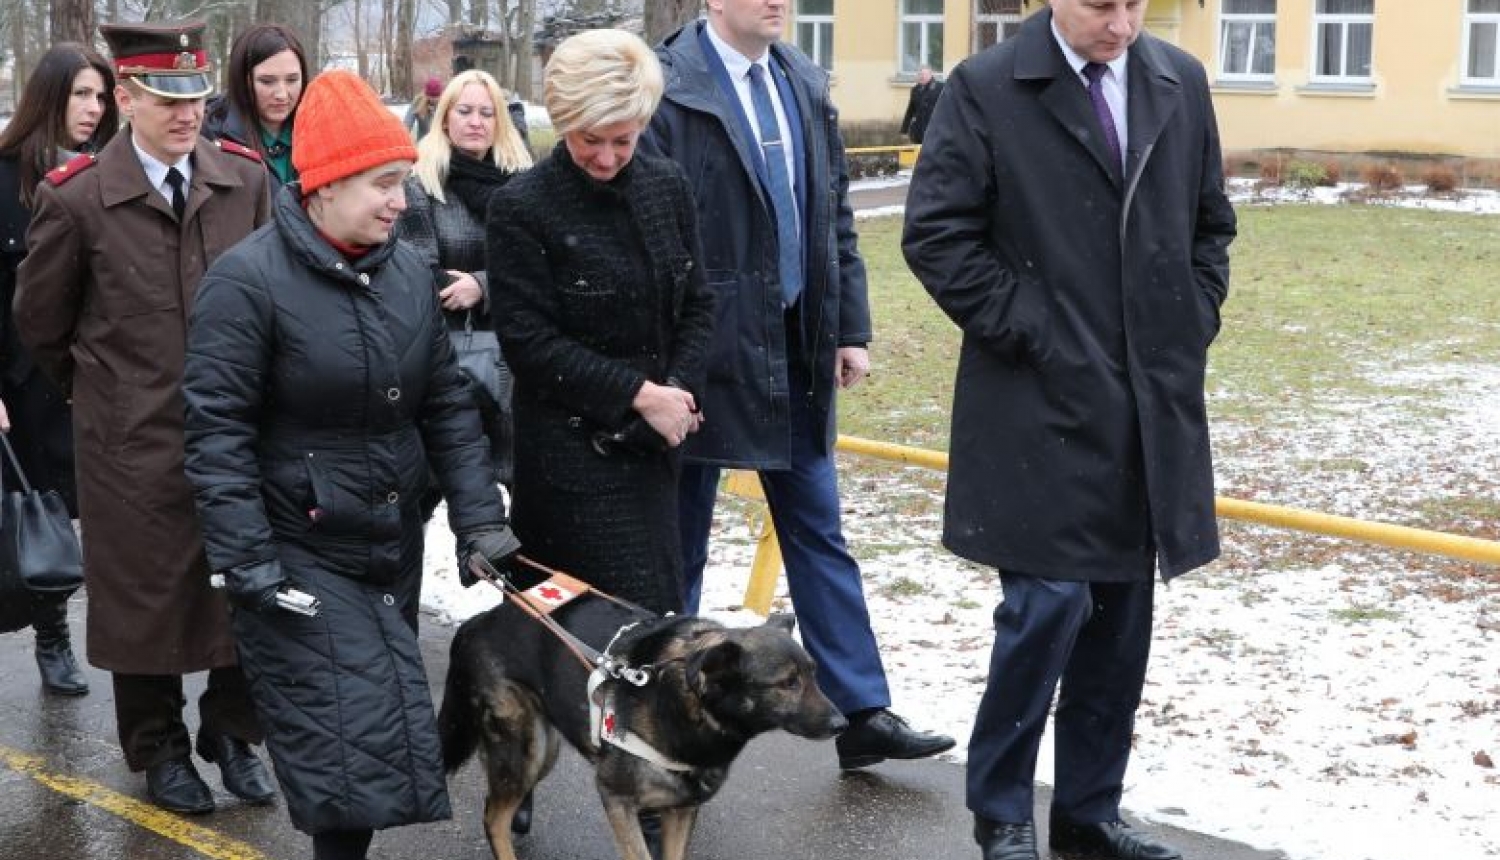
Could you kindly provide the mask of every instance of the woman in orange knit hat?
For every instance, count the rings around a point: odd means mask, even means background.
[[[374,830],[450,817],[440,745],[416,634],[423,551],[421,500],[431,469],[442,489],[463,559],[475,552],[500,565],[519,549],[487,467],[488,455],[474,402],[458,370],[427,265],[413,248],[390,237],[392,226],[405,207],[403,184],[417,156],[408,134],[362,80],[347,72],[330,70],[308,85],[294,130],[293,157],[300,176],[275,202],[274,221],[222,255],[203,278],[191,317],[185,375],[187,474],[195,485],[209,563],[224,577],[240,656],[294,827],[312,835],[315,860],[363,859]],[[321,606],[311,618],[281,607],[290,588],[315,597]]]

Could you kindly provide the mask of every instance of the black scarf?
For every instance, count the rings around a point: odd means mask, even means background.
[[[488,158],[476,159],[455,149],[451,154],[446,185],[446,190],[456,196],[465,206],[480,224],[485,224],[490,197],[511,178],[512,174],[502,169]]]

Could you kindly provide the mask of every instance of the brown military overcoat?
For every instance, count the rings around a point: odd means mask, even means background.
[[[183,224],[178,223],[168,202],[150,185],[127,130],[114,138],[91,164],[76,160],[42,183],[28,237],[29,254],[19,270],[14,309],[18,331],[40,367],[71,395],[74,409],[76,462],[88,598],[88,659],[97,668],[132,674],[182,674],[236,663],[224,596],[210,587],[192,489],[184,474],[184,408],[181,390],[187,324],[194,294],[209,263],[269,218],[268,174],[262,164],[203,140],[197,143]]]

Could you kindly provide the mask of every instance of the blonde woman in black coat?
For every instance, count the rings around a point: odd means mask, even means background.
[[[490,197],[514,175],[532,166],[532,155],[506,114],[506,96],[492,76],[480,70],[469,70],[454,77],[438,97],[430,130],[417,144],[418,161],[406,184],[407,207],[396,223],[394,234],[415,246],[433,271],[433,282],[456,346],[464,343],[476,329],[492,337],[487,273],[485,269],[485,218]],[[476,391],[497,481],[508,485],[511,480],[511,415],[509,373],[503,362],[496,368],[497,391]],[[427,502],[436,506],[435,493]]]
[[[686,179],[672,162],[635,154],[635,144],[659,102],[663,84],[659,63],[641,39],[621,31],[603,30],[579,34],[560,43],[545,71],[545,103],[561,140],[550,156],[496,193],[488,219],[488,259],[492,314],[515,379],[516,452],[513,525],[529,556],[657,613],[680,610],[680,550],[677,535],[677,447],[709,417],[698,412],[695,395],[712,331],[712,302],[699,263],[695,209]]]
[[[63,394],[34,364],[17,336],[11,310],[18,266],[26,254],[26,234],[37,184],[52,170],[82,151],[95,152],[116,134],[118,113],[113,96],[115,79],[108,63],[89,47],[76,43],[61,43],[47,50],[30,76],[13,119],[0,135],[0,432],[6,432],[29,479],[40,490],[56,489],[77,517],[71,410]],[[35,595],[31,622],[36,634],[36,658],[45,690],[60,695],[86,695],[89,687],[72,651],[66,615],[67,595]],[[15,480],[6,464],[6,482]]]

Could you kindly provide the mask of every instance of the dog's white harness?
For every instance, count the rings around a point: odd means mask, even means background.
[[[591,735],[601,746],[607,743],[665,770],[687,772],[694,770],[693,766],[670,759],[624,725],[615,706],[615,689],[608,682],[615,680],[602,665],[592,672],[587,683],[587,695],[589,704],[591,724]]]

